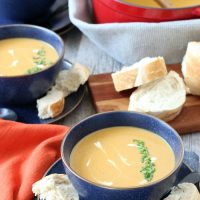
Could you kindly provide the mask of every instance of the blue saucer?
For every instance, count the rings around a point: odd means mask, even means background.
[[[13,106],[1,105],[0,103],[0,107],[6,107],[11,109],[15,111],[17,115],[17,121],[29,124],[46,124],[55,122],[59,120],[72,112],[81,102],[84,96],[86,89],[86,85],[81,85],[78,90],[67,97],[65,99],[65,103],[63,112],[58,116],[57,117],[43,120],[38,117],[38,112],[36,106],[36,102],[34,102],[33,104],[27,105]],[[63,69],[69,69],[67,62],[64,62]]]
[[[55,173],[60,174],[65,174],[64,168],[62,162],[61,158],[57,160],[47,171],[44,175],[45,176]],[[185,176],[192,172],[192,170],[184,163],[183,163],[179,172],[177,178],[175,185],[179,183]],[[38,200],[36,197],[35,200]]]
[[[67,32],[73,28],[74,27],[69,18],[68,8],[68,4],[64,5],[63,4],[59,5],[59,3],[46,17],[43,21],[34,22],[32,23],[38,25],[43,26],[56,32],[60,35],[61,35]]]

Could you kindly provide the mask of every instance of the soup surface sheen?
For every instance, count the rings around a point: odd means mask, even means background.
[[[176,8],[177,7],[182,7],[193,6],[198,5],[200,4],[200,0],[170,0],[170,1],[172,5],[172,7]],[[123,0],[124,2],[137,4],[142,6],[157,7],[159,8],[161,6],[154,0]]]
[[[143,129],[132,127],[120,126],[118,127],[113,127],[100,130],[88,135],[78,142],[72,151],[70,158],[70,166],[80,176],[92,182],[111,187],[131,187],[143,185],[148,183],[144,176],[140,171],[143,165],[141,161],[142,156],[138,149],[138,147],[134,140],[142,140],[148,149],[152,161],[155,165],[155,173],[151,182],[161,179],[172,171],[175,165],[175,158],[170,146],[159,136],[149,131]]]
[[[29,74],[35,73],[44,69],[48,67],[52,64],[56,62],[58,59],[58,55],[55,49],[49,44],[43,41],[29,38],[13,38],[9,39],[5,39],[0,41],[0,61],[1,59],[0,68],[0,76],[11,76]]]

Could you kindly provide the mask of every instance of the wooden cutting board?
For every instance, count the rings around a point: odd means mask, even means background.
[[[94,105],[98,113],[107,111],[111,111],[128,110],[129,98],[133,90],[129,90],[125,91],[119,93],[115,91],[111,76],[111,72],[106,74],[92,75],[89,79],[88,84],[89,82],[89,89],[90,89],[93,100]],[[183,134],[195,132],[200,131],[200,97],[196,96],[188,95],[187,98],[186,102],[180,114],[173,120],[169,122],[170,125],[176,129],[178,133]],[[180,64],[176,64],[172,65],[168,65],[168,70],[173,70],[177,72],[181,75],[181,71]]]

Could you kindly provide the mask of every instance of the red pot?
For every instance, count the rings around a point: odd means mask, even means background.
[[[136,5],[123,2],[119,0],[92,0],[94,13],[96,20],[97,23],[102,23],[123,22],[160,22],[167,21],[180,20],[189,19],[200,18],[200,5],[198,6],[187,7],[179,8],[168,8],[170,9],[162,8],[156,8],[141,6]]]

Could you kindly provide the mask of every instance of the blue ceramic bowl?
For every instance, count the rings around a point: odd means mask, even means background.
[[[47,16],[54,4],[56,0],[0,0],[0,25],[4,24],[23,23],[29,23],[31,22],[40,20]]]
[[[162,195],[170,189],[173,185],[176,179],[177,174],[179,170],[183,160],[184,150],[181,138],[176,132],[176,131],[164,122],[154,117],[146,115],[133,112],[123,111],[122,112],[118,111],[119,112],[109,112],[98,114],[92,116],[87,118],[76,125],[67,133],[62,143],[61,150],[62,159],[63,163],[66,173],[79,194],[81,199],[90,200],[159,200]],[[114,126],[130,126],[137,127],[149,130],[157,134],[167,141],[171,147],[174,153],[175,157],[175,166],[172,172],[162,179],[158,181],[144,186],[129,188],[113,188],[99,185],[91,182],[83,178],[76,174],[70,166],[70,155],[74,146],[84,137],[89,134],[97,130]]]
[[[37,73],[17,76],[0,76],[0,102],[1,106],[11,104],[25,104],[30,103],[45,94],[48,90],[54,83],[57,75],[62,66],[64,53],[64,44],[61,38],[54,32],[42,27],[30,25],[8,25],[6,26],[0,26],[0,40],[11,38],[16,38],[23,37],[37,39],[41,40],[48,43],[53,46],[56,50],[59,56],[59,58],[56,63],[55,63],[46,69]]]

